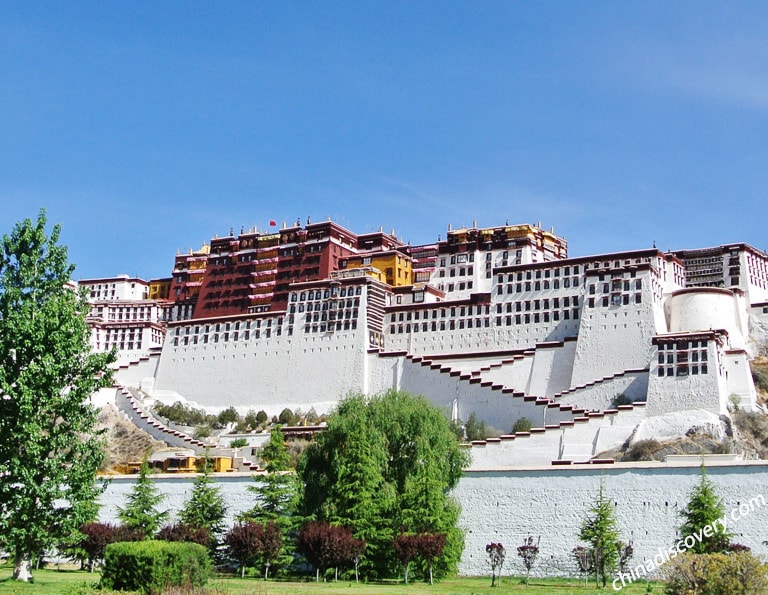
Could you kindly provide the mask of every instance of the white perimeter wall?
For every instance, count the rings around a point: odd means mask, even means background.
[[[453,493],[462,506],[460,525],[466,532],[466,543],[460,566],[460,573],[466,575],[486,575],[490,573],[486,563],[485,545],[492,541],[504,543],[508,552],[503,574],[523,575],[524,571],[514,551],[527,534],[541,535],[541,558],[534,570],[536,574],[577,574],[570,551],[579,544],[577,536],[580,525],[598,490],[601,478],[605,480],[606,494],[614,503],[622,538],[633,540],[635,551],[634,564],[653,558],[661,547],[666,548],[675,543],[680,519],[678,513],[687,503],[690,491],[700,478],[699,466],[672,467],[661,463],[604,466],[539,468],[467,472]],[[762,495],[768,503],[768,464],[761,462],[707,467],[709,476],[729,511]],[[730,525],[736,541],[751,547],[756,554],[766,554],[768,550],[762,543],[768,536],[768,504],[756,508],[744,518]],[[229,507],[228,523],[232,523],[235,515],[253,506],[253,496],[246,490],[252,483],[251,476],[243,474],[216,475]],[[124,506],[136,477],[114,477],[101,498],[100,520],[114,522],[118,506]],[[165,476],[155,477],[155,484],[166,497],[163,507],[175,513],[183,504],[191,490],[194,476]]]
[[[174,347],[170,342],[173,338],[169,332],[158,369],[153,395],[164,400],[174,400],[173,395],[163,398],[164,391],[176,393],[201,406],[215,408],[237,407],[243,409],[263,409],[270,414],[279,413],[284,407],[308,409],[313,406],[319,413],[327,411],[335,405],[341,397],[350,391],[364,391],[365,355],[363,344],[368,332],[360,328],[354,331],[340,331],[333,334],[300,334],[247,341],[234,341]]]

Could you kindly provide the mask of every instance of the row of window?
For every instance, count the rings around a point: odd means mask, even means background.
[[[506,302],[506,312],[510,313],[514,310],[514,312],[548,310],[551,308],[556,309],[562,308],[579,307],[579,300],[578,296],[565,296],[561,298],[559,297],[511,302]],[[502,313],[503,304],[497,302],[496,307],[496,314]]]
[[[189,325],[182,327],[177,327],[174,332],[175,336],[185,335],[192,335],[215,333],[245,330],[257,330],[263,327],[267,328],[271,328],[274,321],[274,326],[281,327],[283,322],[283,317],[258,319],[251,322],[245,321],[240,321],[200,325],[193,326]]]
[[[305,334],[314,333],[321,333],[344,330],[355,330],[357,327],[357,320],[355,319],[349,320],[316,324],[306,324],[304,328]],[[293,329],[289,326],[289,330]]]
[[[561,279],[554,279],[551,281],[546,279],[542,281],[530,281],[497,285],[497,294],[501,295],[505,293],[506,286],[506,294],[546,290],[553,289],[561,289]],[[578,287],[580,282],[578,277],[562,278],[562,288]]]
[[[395,312],[390,314],[390,322],[398,322],[416,320],[424,320],[450,317],[451,318],[478,315],[486,315],[490,314],[490,305],[481,305],[455,306],[448,308],[432,308],[422,311],[418,310],[403,312]]]
[[[347,287],[334,287],[330,289],[303,291],[299,293],[292,293],[290,300],[293,302],[299,301],[300,302],[325,299],[332,297],[360,296],[362,292],[362,286],[345,288]]]

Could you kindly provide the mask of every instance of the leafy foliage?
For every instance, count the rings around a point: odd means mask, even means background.
[[[723,517],[725,511],[722,501],[716,494],[713,486],[706,476],[706,470],[702,464],[700,482],[693,489],[690,495],[688,504],[679,514],[684,520],[680,528],[681,540],[694,534],[695,538],[695,545],[687,550],[693,553],[699,554],[710,553],[722,553],[727,552],[732,535],[720,523],[715,522]],[[708,537],[702,530],[709,525],[713,529]]]
[[[423,533],[416,536],[416,545],[418,553],[428,566],[429,579],[429,583],[433,585],[433,569],[434,561],[442,554],[446,544],[446,535],[442,533]]]
[[[149,474],[149,466],[145,459],[141,466],[138,479],[132,490],[125,508],[118,508],[118,519],[129,529],[142,531],[146,538],[152,538],[160,527],[162,523],[168,515],[168,511],[158,511],[157,506],[163,501],[164,497],[157,489]]]
[[[410,562],[418,555],[417,540],[417,535],[409,534],[402,532],[393,539],[393,544],[395,555],[397,559],[403,567],[404,579],[404,583],[408,584],[408,573]]]
[[[324,521],[316,521],[305,524],[298,533],[297,540],[298,551],[316,568],[316,581],[327,568],[336,567],[336,578],[338,578],[338,569],[351,563],[355,565],[356,579],[359,561],[366,547],[365,542],[353,537],[351,528],[331,525]]]
[[[207,528],[194,526],[182,522],[163,526],[157,534],[156,539],[162,541],[196,543],[207,548],[211,548],[212,538],[211,534]]]
[[[664,592],[670,595],[686,595],[694,593],[700,595],[760,595],[768,592],[768,566],[758,557],[749,552],[704,554],[696,554],[687,552],[669,561],[660,568],[666,583]]]
[[[237,438],[230,441],[230,448],[234,448],[233,449],[246,447],[248,444],[247,438]]]
[[[226,426],[229,423],[235,423],[241,420],[241,416],[234,407],[230,406],[230,407],[220,412],[217,417],[217,423],[222,427]]]
[[[231,529],[224,539],[229,555],[241,565],[241,576],[244,576],[246,567],[252,567],[262,563],[265,568],[265,579],[268,578],[270,566],[280,554],[282,549],[282,534],[279,526],[273,522],[261,523],[250,522],[238,523]]]
[[[302,519],[296,514],[301,490],[296,474],[289,470],[291,461],[280,427],[278,426],[272,429],[269,443],[262,449],[261,456],[268,472],[266,475],[257,475],[253,477],[255,484],[247,489],[256,496],[256,502],[251,509],[240,516],[240,521],[250,521],[262,523],[273,523],[280,529],[282,537],[282,550],[279,556],[273,557],[271,563],[279,566],[288,564],[292,558],[288,549]]]
[[[297,537],[297,550],[316,570],[316,580],[319,581],[320,574],[324,574],[325,570],[333,563],[334,557],[332,546],[331,526],[325,521],[315,521],[305,524],[300,530]]]
[[[92,572],[95,565],[103,560],[106,546],[119,541],[137,541],[143,539],[143,534],[132,531],[107,523],[92,522],[84,524],[79,530],[81,537],[72,549],[75,557],[79,557],[88,562],[89,568]]]
[[[215,547],[216,542],[224,530],[224,521],[227,509],[219,486],[215,485],[211,477],[210,465],[204,464],[203,473],[196,478],[190,496],[179,513],[179,518],[181,522],[191,527],[205,529],[209,535],[208,544]]]
[[[156,593],[173,586],[198,587],[204,585],[212,573],[212,566],[205,547],[192,543],[176,543],[160,541],[143,541],[126,543],[114,543],[107,546],[102,574],[101,587],[105,589],[140,591],[146,593]]]
[[[456,526],[460,508],[447,494],[455,486],[468,460],[466,452],[461,450],[444,415],[422,397],[413,397],[405,393],[391,391],[381,396],[368,399],[360,395],[352,395],[341,401],[336,411],[328,420],[328,427],[307,450],[298,468],[305,486],[301,510],[307,516],[352,528],[354,537],[365,540],[367,547],[363,568],[371,577],[392,575],[398,565],[391,544],[395,533],[401,529],[407,533],[442,533],[447,536],[444,552],[433,563],[438,577],[454,570],[463,548],[463,534]]]
[[[540,551],[540,537],[534,541],[533,536],[529,535],[524,541],[522,545],[517,547],[517,554],[522,559],[524,567],[526,568],[526,585],[528,584],[530,572],[538,558]]]
[[[15,568],[14,577],[26,580],[30,577],[28,560],[44,548],[65,540],[96,515],[95,500],[102,490],[95,482],[95,476],[103,457],[102,435],[95,430],[97,412],[88,399],[97,389],[110,384],[109,364],[114,361],[114,354],[92,354],[89,346],[90,330],[85,320],[87,306],[83,294],[68,287],[74,268],[67,260],[67,248],[58,244],[60,228],[55,225],[49,237],[46,233],[46,215],[41,209],[36,222],[27,219],[15,225],[11,233],[3,237],[0,247],[0,437],[0,547],[14,556]]]
[[[489,564],[492,570],[492,582],[491,587],[496,587],[496,580],[497,568],[499,576],[506,556],[506,551],[502,543],[497,543],[493,542],[486,545],[486,552],[489,558]]]
[[[177,424],[188,426],[219,426],[217,415],[208,414],[204,409],[197,409],[178,401],[170,405],[159,403],[155,406],[154,411],[155,414]]]
[[[608,578],[617,568],[619,556],[618,548],[619,536],[615,514],[612,504],[605,495],[603,480],[601,482],[597,498],[590,509],[590,513],[583,522],[579,536],[581,540],[590,544],[592,552],[593,564],[596,579],[598,583],[602,582],[603,588],[607,584]]]
[[[487,427],[485,422],[478,420],[476,413],[472,412],[465,425],[465,431],[467,439],[471,441],[476,440],[484,440],[488,435]]]
[[[525,417],[521,417],[515,421],[512,427],[512,433],[523,432],[529,432],[533,426],[532,422],[529,418]]]
[[[290,408],[284,408],[281,412],[279,416],[277,421],[281,424],[291,426],[296,424],[299,419]]]

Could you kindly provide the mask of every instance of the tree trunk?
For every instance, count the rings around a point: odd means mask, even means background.
[[[404,569],[404,581],[406,585],[408,582],[408,564],[405,564]]]
[[[268,576],[270,565],[270,564],[268,561],[265,565],[265,580],[268,580]]]
[[[430,585],[433,585],[433,572],[432,565],[430,562],[429,567]]]
[[[319,568],[320,567],[316,568],[316,582],[320,583],[319,582]]]
[[[29,558],[24,554],[17,553],[14,560],[14,566],[13,579],[25,582],[28,582],[32,577]]]
[[[245,572],[245,565],[243,565],[241,569],[241,578],[244,578]]]
[[[491,587],[495,587],[495,581],[496,577],[495,572],[495,568],[492,568],[492,582]]]

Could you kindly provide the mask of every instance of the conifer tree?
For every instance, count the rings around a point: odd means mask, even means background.
[[[213,540],[211,546],[215,547],[224,529],[224,521],[227,509],[220,487],[215,484],[211,477],[211,466],[206,455],[202,468],[202,472],[195,480],[190,496],[179,513],[179,521],[194,528],[204,528],[209,532]]]
[[[45,211],[41,210],[35,223],[28,219],[15,225],[10,234],[2,237],[0,252],[0,547],[14,559],[14,578],[25,581],[31,579],[30,560],[48,547],[71,540],[84,523],[93,520],[96,512],[95,501],[102,490],[95,482],[95,475],[103,458],[102,435],[96,431],[97,412],[88,399],[93,393],[111,382],[109,364],[114,361],[114,354],[92,354],[90,347],[90,330],[85,319],[89,310],[84,295],[69,285],[75,267],[68,263],[66,247],[59,244],[60,228],[57,224],[47,236]]]
[[[618,545],[620,541],[619,533],[613,505],[605,495],[604,486],[604,481],[601,479],[598,495],[590,509],[590,513],[583,522],[579,536],[581,540],[590,544],[594,563],[595,576],[598,583],[602,581],[602,587],[606,586],[609,575],[615,572],[618,565],[619,557]]]
[[[253,477],[255,484],[247,488],[257,497],[253,507],[238,518],[241,522],[274,523],[280,530],[282,538],[280,555],[275,557],[271,563],[278,568],[290,560],[290,547],[301,520],[297,515],[297,510],[300,493],[300,488],[297,476],[290,466],[291,460],[280,426],[276,425],[272,430],[269,441],[261,450],[261,459],[266,465],[267,475],[257,475]]]
[[[139,477],[130,494],[125,508],[118,508],[118,518],[127,529],[142,531],[146,538],[152,538],[158,531],[161,525],[168,515],[168,511],[159,511],[157,508],[164,499],[164,495],[160,493],[149,475],[149,466],[145,457],[140,470]]]
[[[722,553],[727,552],[733,535],[718,521],[725,515],[725,509],[721,500],[717,495],[711,482],[707,477],[705,467],[701,465],[701,477],[699,483],[692,489],[688,504],[679,514],[684,520],[680,529],[681,539],[691,536],[695,536],[695,545],[687,551],[697,554]],[[707,525],[713,528],[708,537],[705,533],[704,529]]]

